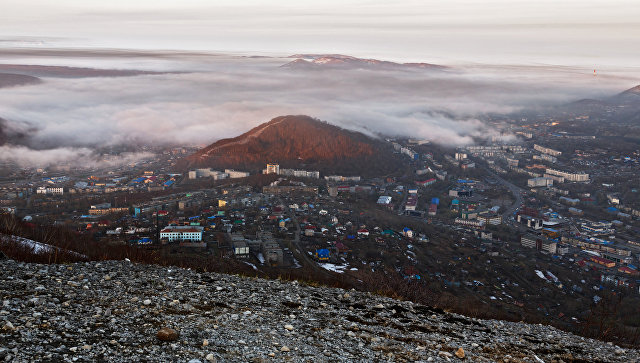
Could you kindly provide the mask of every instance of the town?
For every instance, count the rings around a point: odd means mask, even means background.
[[[580,307],[597,302],[613,291],[640,299],[639,269],[640,247],[640,201],[638,190],[639,150],[616,153],[596,147],[598,136],[583,137],[566,142],[566,134],[539,132],[514,123],[504,129],[519,136],[506,142],[497,137],[491,144],[448,148],[422,140],[389,138],[384,141],[402,167],[400,172],[382,177],[325,174],[315,170],[284,168],[274,159],[257,171],[229,169],[197,168],[182,171],[175,165],[185,149],[162,150],[159,160],[147,160],[114,170],[20,170],[21,177],[6,178],[0,190],[2,210],[30,225],[51,225],[70,229],[108,245],[126,245],[186,259],[234,259],[254,272],[267,268],[283,271],[309,266],[323,274],[338,274],[357,279],[361,271],[390,272],[448,294],[476,299],[488,309],[505,310],[517,318],[527,311],[567,325],[586,319]]]

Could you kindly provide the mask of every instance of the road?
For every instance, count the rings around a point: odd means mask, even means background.
[[[518,210],[523,203],[523,198],[522,194],[524,191],[523,189],[505,180],[487,168],[487,172],[494,177],[497,181],[508,189],[514,195],[515,199],[514,203],[509,207],[505,211],[502,215],[504,222],[510,221],[510,217]]]
[[[286,205],[280,197],[278,200],[280,204],[284,206],[288,212],[290,218],[296,229],[294,233],[293,247],[295,247],[292,252],[301,260],[300,262],[327,276],[333,276],[329,271],[319,266],[308,254],[305,249],[300,246],[301,228],[296,216],[295,211],[291,210],[287,204]],[[296,250],[298,253],[296,254]]]

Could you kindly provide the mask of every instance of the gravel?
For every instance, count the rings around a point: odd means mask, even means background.
[[[55,265],[26,264],[8,260],[0,260],[0,361],[24,362],[29,361],[99,361],[122,362],[142,361],[203,362],[265,362],[270,361],[313,362],[394,361],[545,362],[558,361],[621,362],[640,361],[639,351],[569,334],[548,326],[475,319],[408,302],[404,302],[355,291],[308,286],[295,282],[259,279],[116,261]]]

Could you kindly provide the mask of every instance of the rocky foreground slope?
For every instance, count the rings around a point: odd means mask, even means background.
[[[545,326],[474,319],[435,310],[429,307],[353,291],[305,286],[295,282],[272,281],[115,261],[66,265],[37,265],[5,260],[0,262],[0,361],[112,361],[116,362],[159,361],[165,362],[250,361],[463,361],[557,362],[627,362],[640,360],[639,352],[576,336]]]

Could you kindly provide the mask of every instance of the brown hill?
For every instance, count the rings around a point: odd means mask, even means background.
[[[622,94],[627,94],[640,95],[640,85],[638,85],[623,92]]]
[[[391,149],[386,143],[369,137],[361,133],[347,130],[306,116],[290,116],[278,117],[234,138],[220,140],[190,156],[187,159],[189,166],[244,169],[256,172],[263,169],[266,163],[273,162],[278,163],[285,168],[304,168],[308,170],[318,170],[325,174],[361,175],[366,176],[373,173],[384,174],[396,169],[398,163]]]

